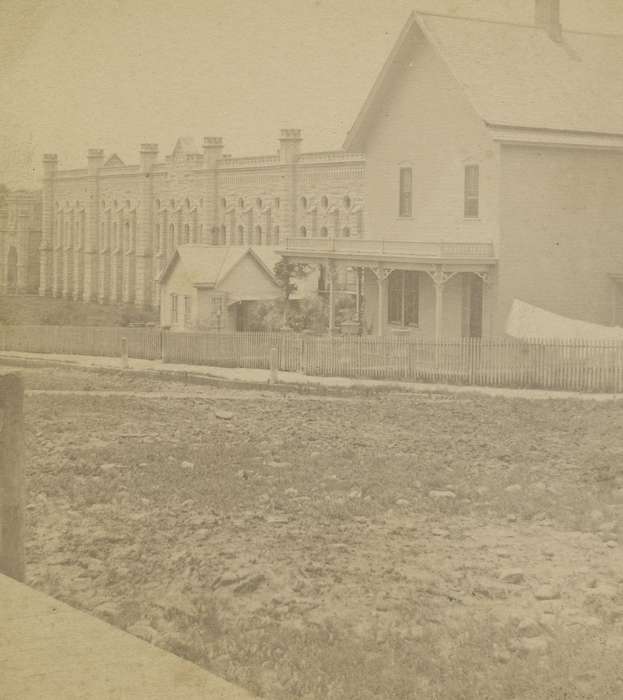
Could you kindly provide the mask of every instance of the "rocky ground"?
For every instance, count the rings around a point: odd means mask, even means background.
[[[349,700],[420,698],[623,698],[623,416],[619,402],[539,401],[435,394],[320,397],[191,386],[88,370],[25,369],[28,456],[27,559],[29,584],[202,665],[264,697]]]

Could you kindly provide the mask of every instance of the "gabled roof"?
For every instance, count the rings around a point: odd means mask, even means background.
[[[125,164],[119,156],[115,153],[113,153],[104,164],[103,167],[111,167],[124,166]]]
[[[192,137],[179,137],[173,150],[172,154],[174,158],[177,156],[184,154],[197,154],[198,152],[194,141]]]
[[[366,134],[384,100],[393,76],[410,59],[413,47],[422,41],[428,41],[444,62],[476,112],[487,126],[606,135],[623,135],[623,40],[621,36],[564,31],[560,42],[554,41],[545,30],[534,26],[413,12],[409,18],[346,139],[344,149],[360,150]]]
[[[178,247],[159,277],[160,284],[165,282],[178,261],[183,265],[191,282],[195,286],[217,288],[234,268],[245,256],[250,255],[264,271],[276,285],[277,281],[273,274],[272,265],[268,266],[269,258],[268,253],[257,253],[261,247],[241,246],[218,246],[198,244],[186,244]]]

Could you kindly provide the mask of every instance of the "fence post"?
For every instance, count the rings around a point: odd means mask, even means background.
[[[305,349],[305,337],[299,334],[298,338],[299,342],[299,363],[298,372],[304,375],[306,371],[305,364],[305,355],[304,357]]]
[[[128,359],[128,340],[125,336],[121,338],[121,367],[126,370],[129,366]]]
[[[24,461],[23,384],[21,376],[15,373],[0,375],[0,572],[19,581],[24,581],[25,575],[24,546]]]
[[[269,358],[270,378],[270,384],[276,384],[278,381],[278,373],[277,369],[278,365],[278,348],[274,346],[270,348]]]

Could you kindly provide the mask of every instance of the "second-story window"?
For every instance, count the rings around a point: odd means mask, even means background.
[[[412,168],[408,167],[400,168],[399,190],[399,217],[408,217],[412,216]]]
[[[467,218],[477,218],[479,215],[479,165],[465,165],[464,182],[464,216]]]

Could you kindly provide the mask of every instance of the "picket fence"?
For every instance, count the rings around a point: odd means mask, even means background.
[[[128,355],[133,358],[158,359],[171,363],[269,369],[271,348],[277,348],[277,369],[319,376],[333,376],[474,385],[596,392],[623,392],[623,342],[611,340],[591,341],[581,340],[488,338],[478,339],[469,338],[429,340],[419,338],[358,336],[319,337],[293,333],[172,333],[150,328],[57,327],[53,326],[0,326],[0,350],[64,354],[120,356],[122,337],[128,339]]]

